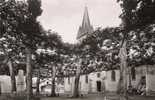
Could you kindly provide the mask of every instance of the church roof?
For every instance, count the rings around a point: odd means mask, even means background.
[[[82,26],[80,26],[78,31],[77,38],[78,39],[79,39],[83,36],[89,33],[92,33],[93,31],[93,27],[91,26],[88,12],[88,8],[86,7],[85,7],[83,19],[82,24]]]

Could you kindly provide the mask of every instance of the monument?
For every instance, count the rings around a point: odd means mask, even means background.
[[[18,72],[17,79],[17,92],[21,92],[25,90],[25,85],[24,72],[23,70],[19,70]]]

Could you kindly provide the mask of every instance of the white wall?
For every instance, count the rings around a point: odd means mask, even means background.
[[[5,75],[1,75],[0,78],[1,92],[2,93],[10,93],[11,91],[11,81],[10,76]]]
[[[136,77],[133,81],[132,76],[131,77],[131,85],[135,88],[137,88],[138,84],[140,81],[142,77],[142,76],[146,76],[146,66],[142,66],[138,67],[135,67]],[[129,71],[128,69],[127,78],[128,83],[127,81],[128,86],[129,84]]]
[[[119,70],[115,70],[116,78],[116,80],[114,81],[112,81],[111,76],[112,71],[107,71],[106,74],[105,83],[105,87],[106,91],[115,92],[117,91],[118,84],[120,77],[120,71]]]
[[[106,87],[103,85],[105,85],[104,80],[106,76],[106,72],[104,71],[100,72],[94,72],[89,74],[89,83],[91,88],[90,92],[98,92],[97,89],[97,81],[100,81],[101,83],[101,91],[104,92],[104,88],[102,87]],[[100,73],[100,77],[97,77],[97,74]]]
[[[79,90],[81,94],[87,94],[89,92],[97,92],[97,81],[101,81],[101,88],[105,86],[102,85],[104,85],[103,81],[104,82],[105,75],[105,71],[101,71],[103,72],[95,72],[88,74],[88,83],[86,83],[86,78],[85,80],[86,76],[87,75],[81,75],[80,77],[79,86]],[[76,77],[70,77],[70,84],[68,84],[68,77],[67,77],[65,78],[64,79],[64,87],[66,94],[68,92],[69,93],[73,93],[75,78]],[[98,73],[100,73],[100,77],[98,79],[97,74]],[[103,91],[103,89],[100,90]]]
[[[153,66],[147,66],[148,68],[147,69],[146,82],[146,91],[149,92],[153,92],[151,91],[155,92],[155,65]]]
[[[65,93],[73,93],[74,89],[75,77],[70,77],[70,85],[69,83],[68,85],[68,79],[69,77],[65,77],[67,78],[64,78],[64,87]],[[89,84],[85,83],[85,75],[81,75],[80,77],[79,86],[79,92],[82,94],[87,93],[89,88],[88,89]]]
[[[81,94],[87,94],[89,90],[89,75],[88,78],[88,83],[86,83],[86,79],[85,81],[86,75],[81,75],[80,78],[79,89]]]
[[[105,90],[111,92],[116,92],[117,90],[120,77],[120,72],[119,70],[115,70],[116,78],[116,80],[114,81],[112,81],[111,76],[112,71],[108,71],[96,72],[90,73],[88,76],[89,84],[86,84],[85,81],[85,75],[82,75],[80,78],[80,91],[97,92],[97,86],[96,81],[101,81],[102,83],[102,88],[105,87]],[[147,91],[155,91],[155,65],[153,66],[144,66],[136,67],[136,79],[134,80],[131,79],[131,82],[132,86],[136,88],[142,76],[146,76],[146,87]],[[65,90],[71,91],[72,90],[73,92],[74,81],[74,77],[72,77],[70,82],[72,83],[69,86],[68,82],[68,78],[65,78],[64,85],[65,83]],[[129,84],[129,72],[127,75],[127,81],[128,79],[127,83]],[[97,73],[101,73],[100,78],[97,77]],[[103,88],[102,91],[104,90]]]
[[[147,74],[146,81],[146,88],[148,92],[151,91],[155,91],[155,75],[153,75],[149,74],[148,76]]]
[[[65,77],[64,80],[64,88],[65,92],[70,91],[70,85],[68,83],[68,77]]]

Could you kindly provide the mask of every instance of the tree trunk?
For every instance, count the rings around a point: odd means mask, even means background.
[[[1,82],[0,83],[0,96],[2,92]]]
[[[27,73],[26,78],[26,82],[27,82],[26,86],[27,94],[27,100],[31,100],[32,96],[32,73],[31,60],[31,53],[30,49],[26,49],[26,71],[27,71],[26,75]]]
[[[55,83],[56,71],[56,66],[54,66],[56,65],[52,66],[52,81],[51,92],[51,96],[54,97],[56,96],[55,89]]]
[[[78,98],[79,96],[79,87],[80,73],[81,69],[80,64],[78,67],[77,65],[77,69],[76,73],[74,86],[73,95],[72,97],[74,98]]]
[[[133,67],[130,67],[128,73],[129,71],[129,86],[132,87],[131,76],[131,68]]]
[[[39,95],[40,93],[39,87],[40,83],[40,68],[38,68],[37,78],[36,89],[36,94]]]
[[[120,65],[120,80],[118,86],[119,84],[119,88],[120,100],[128,100],[127,93],[127,66],[126,62],[127,58],[126,45],[126,41],[124,41],[122,48],[121,47],[119,55],[121,64]]]
[[[9,72],[10,70],[11,83],[11,92],[13,92],[11,93],[16,92],[16,82],[14,70],[12,63],[12,61],[10,59],[8,62]]]

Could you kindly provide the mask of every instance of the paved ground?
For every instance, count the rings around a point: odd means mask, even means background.
[[[119,100],[117,95],[109,95],[105,97],[106,96],[99,94],[101,95],[95,94],[96,95],[92,94],[94,95],[89,95],[84,97],[78,98],[73,98],[65,97],[59,96],[61,97],[55,97],[51,98],[49,97],[43,98],[40,100]],[[129,100],[155,100],[155,96],[131,96],[130,95]]]

